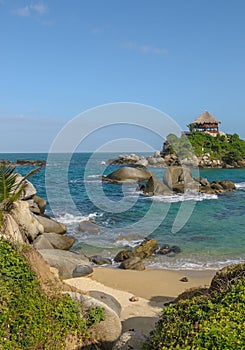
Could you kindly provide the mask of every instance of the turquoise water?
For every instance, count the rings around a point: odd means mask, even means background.
[[[183,252],[174,256],[163,256],[157,255],[146,261],[149,266],[172,269],[208,269],[219,268],[230,263],[240,261],[245,258],[245,169],[216,169],[200,170],[200,175],[211,181],[228,179],[236,183],[237,191],[219,195],[199,195],[191,193],[167,197],[161,196],[152,198],[144,197],[135,191],[137,185],[133,184],[128,185],[102,184],[100,180],[100,175],[116,170],[119,166],[106,166],[105,161],[113,157],[113,154],[97,154],[93,155],[86,153],[74,153],[69,164],[69,155],[60,154],[48,159],[48,166],[35,175],[31,180],[36,187],[39,195],[47,199],[49,203],[47,210],[48,214],[54,215],[68,226],[68,234],[76,237],[76,249],[81,249],[88,253],[99,253],[105,256],[113,257],[118,250],[125,246],[133,246],[138,244],[145,236],[155,238],[160,244],[178,245]],[[81,220],[89,218],[98,223],[101,231],[99,235],[83,234],[78,231],[78,225]],[[0,156],[9,160],[22,159],[46,159],[48,154],[6,154]],[[180,222],[183,227],[176,231],[176,217],[181,211]],[[162,179],[164,169],[151,169]],[[18,171],[24,174],[31,169],[27,167],[18,167]]]

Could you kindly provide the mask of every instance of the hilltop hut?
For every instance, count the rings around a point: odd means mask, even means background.
[[[216,136],[219,132],[219,125],[221,122],[219,121],[207,111],[203,112],[198,118],[191,123],[189,127],[191,132],[203,132],[208,133],[214,136]]]

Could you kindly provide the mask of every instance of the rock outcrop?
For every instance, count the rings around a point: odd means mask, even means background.
[[[92,234],[97,234],[101,231],[100,230],[99,226],[95,223],[91,221],[87,220],[86,220],[79,222],[79,231],[84,232],[86,232]]]
[[[52,267],[58,268],[60,279],[66,279],[86,276],[92,273],[93,271],[88,258],[85,255],[73,252],[56,249],[40,249],[39,252],[47,263]]]
[[[104,309],[105,320],[95,324],[91,329],[91,337],[97,340],[97,342],[101,344],[101,347],[105,350],[111,350],[114,344],[119,338],[122,331],[122,327],[120,319],[117,313],[110,307],[105,303],[90,296],[84,295],[79,293],[69,292],[68,293],[72,298],[80,303],[82,310],[87,311],[92,308],[99,307]]]
[[[115,257],[114,260],[116,262],[120,262],[119,268],[123,269],[144,270],[145,268],[144,263],[143,265],[142,259],[148,258],[149,257],[153,254],[155,254],[158,248],[158,244],[156,240],[147,238],[145,238],[142,243],[131,250],[123,250],[119,252],[118,253]]]
[[[149,170],[134,168],[136,167],[123,167],[107,175],[102,177],[102,181],[107,182],[122,184],[125,183],[132,183],[145,181],[149,179],[152,175],[150,171]]]

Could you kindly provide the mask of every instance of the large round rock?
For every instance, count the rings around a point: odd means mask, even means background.
[[[111,350],[114,344],[119,338],[121,334],[122,328],[121,322],[117,313],[104,303],[92,297],[78,293],[68,292],[71,297],[81,303],[81,307],[85,312],[92,308],[98,307],[102,307],[104,310],[105,320],[95,324],[94,326],[90,328],[91,334],[92,337],[102,344],[102,348],[105,350]]]
[[[146,181],[152,176],[151,172],[148,170],[135,168],[133,167],[123,167],[119,169],[102,178],[103,180],[104,181],[116,183],[128,183]]]

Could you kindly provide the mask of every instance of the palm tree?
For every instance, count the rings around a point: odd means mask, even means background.
[[[8,166],[4,165],[0,165],[0,213],[6,212],[10,211],[14,202],[20,198],[23,191],[24,191],[27,184],[25,180],[39,171],[42,168],[36,168],[30,172],[18,182],[17,179],[18,174],[13,171],[15,171],[15,167]]]

